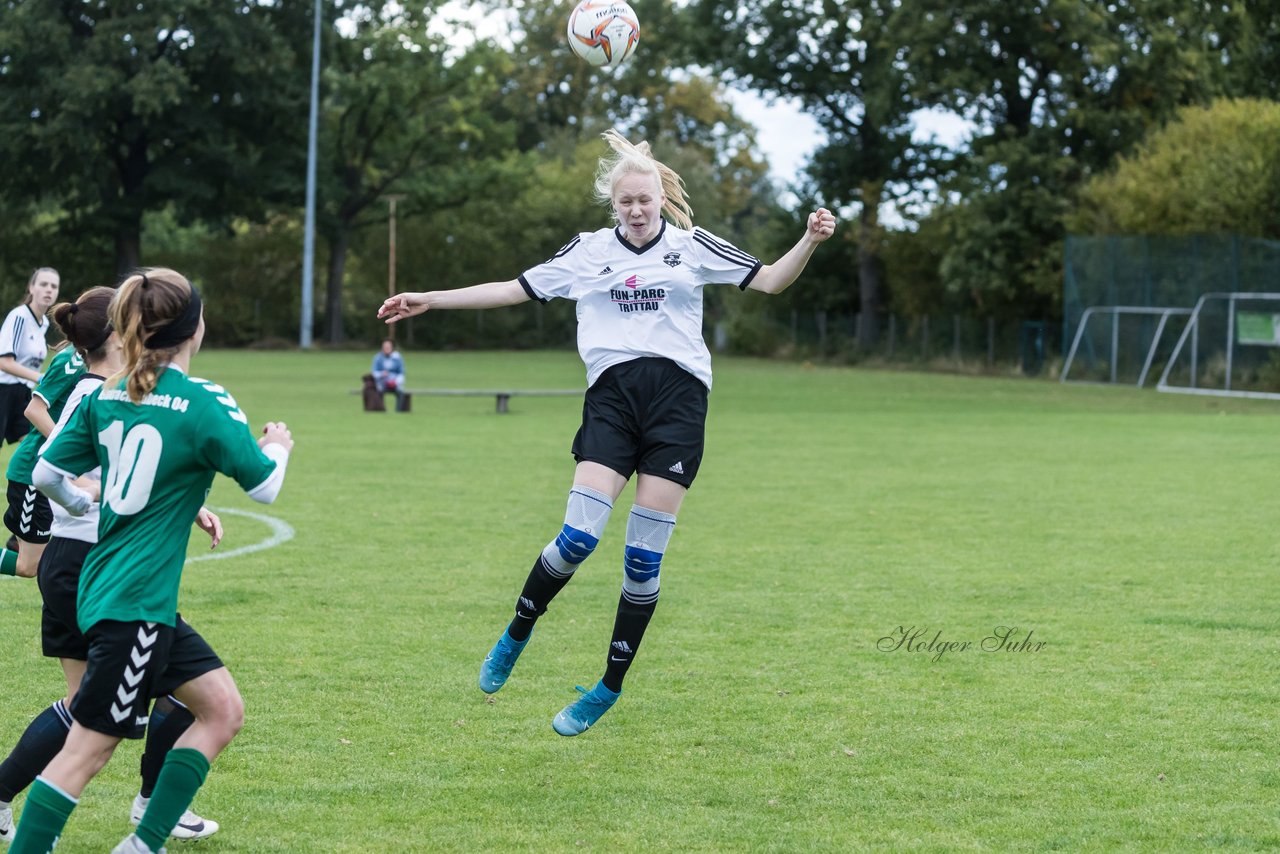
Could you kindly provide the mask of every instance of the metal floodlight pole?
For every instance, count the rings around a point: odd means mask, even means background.
[[[314,13],[313,55],[312,59],[305,211],[303,272],[299,342],[299,346],[304,349],[311,348],[312,342],[313,308],[315,211],[319,84],[321,26],[321,0],[315,0]]]

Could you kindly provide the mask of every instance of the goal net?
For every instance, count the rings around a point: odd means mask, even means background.
[[[1211,395],[1280,399],[1280,293],[1220,292],[1202,294],[1175,344],[1157,385],[1159,391]]]

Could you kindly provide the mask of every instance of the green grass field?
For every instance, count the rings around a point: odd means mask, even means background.
[[[1100,851],[1273,850],[1280,846],[1280,772],[1276,763],[1280,664],[1276,442],[1280,405],[1026,381],[864,371],[718,358],[705,461],[665,560],[662,600],[619,704],[587,735],[567,740],[551,731],[551,716],[601,674],[620,582],[627,491],[597,552],[553,605],[505,689],[488,699],[475,687],[479,663],[505,623],[530,563],[561,525],[581,404],[573,398],[514,398],[510,415],[495,415],[492,398],[416,398],[412,414],[364,414],[349,391],[369,365],[365,353],[211,353],[199,355],[194,371],[229,386],[254,423],[286,419],[298,441],[280,501],[264,509],[220,477],[209,504],[268,513],[292,524],[297,538],[271,550],[188,567],[181,610],[226,660],[247,701],[248,726],[217,762],[195,805],[224,829],[198,846],[204,852],[552,851]],[[39,596],[32,582],[0,582],[1,752],[62,688],[60,670],[38,654]],[[411,354],[410,385],[548,387],[583,385],[574,353]],[[59,854],[108,851],[127,831],[139,747],[128,743],[87,791],[58,848]],[[227,550],[267,538],[263,523],[228,515]],[[902,630],[957,645],[942,652],[892,646]],[[1022,651],[982,651],[999,626],[1011,627]]]

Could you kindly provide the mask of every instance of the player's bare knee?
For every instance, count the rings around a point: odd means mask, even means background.
[[[245,721],[245,710],[243,701],[238,692],[233,691],[219,699],[214,705],[210,722],[214,726],[230,741],[243,728]]]

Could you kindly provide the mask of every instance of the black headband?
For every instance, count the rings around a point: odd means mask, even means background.
[[[176,347],[194,335],[199,325],[202,307],[201,297],[195,287],[191,285],[191,296],[182,313],[170,323],[154,332],[144,343],[144,348],[152,350],[170,349]],[[149,284],[144,275],[143,280],[143,287]]]

